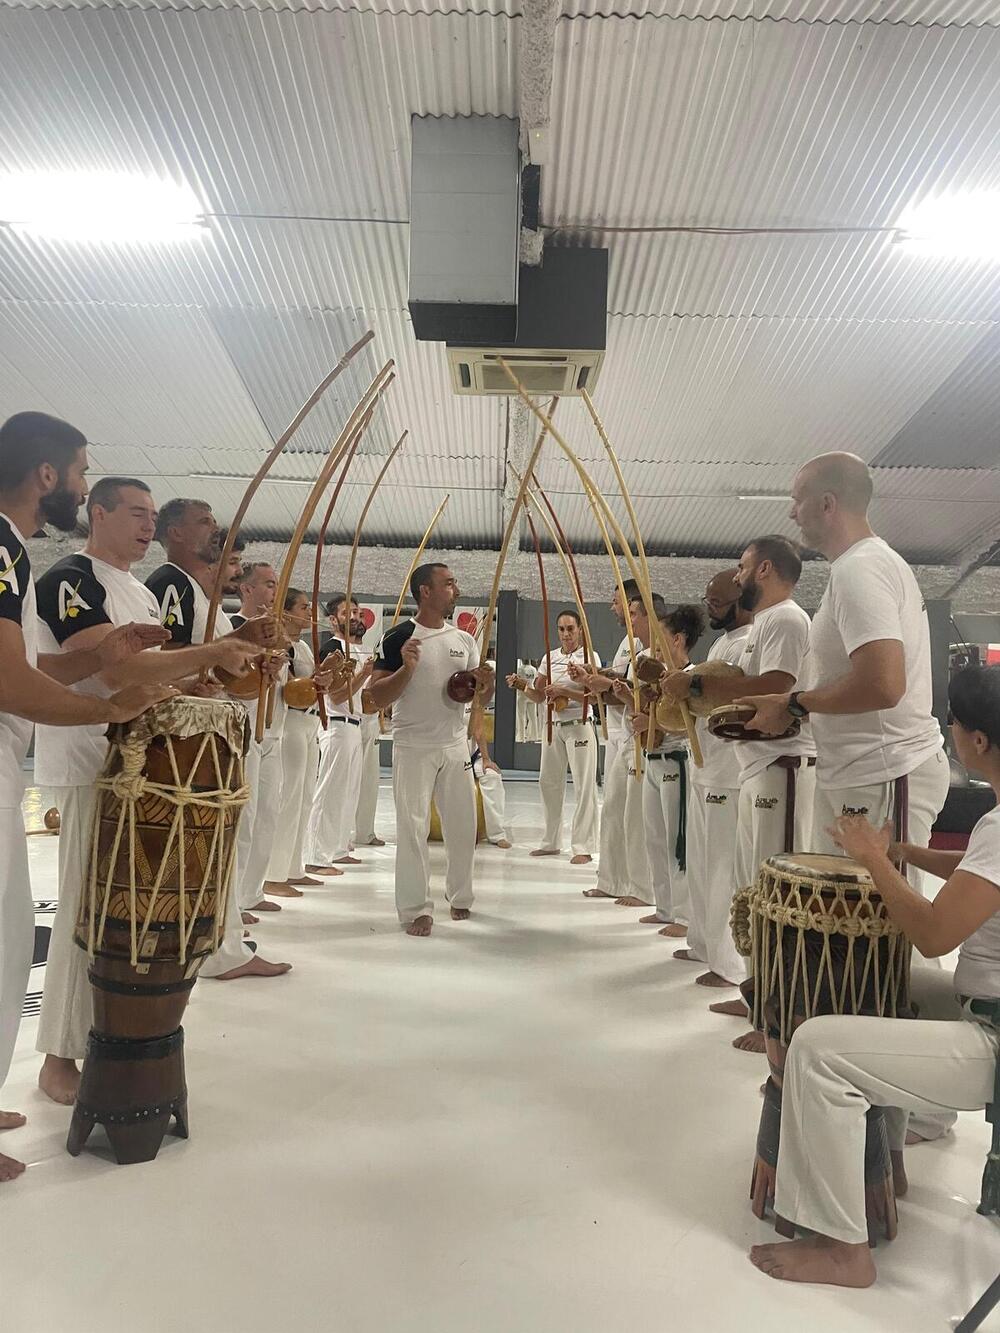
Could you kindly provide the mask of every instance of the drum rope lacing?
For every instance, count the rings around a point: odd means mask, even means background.
[[[95,807],[89,880],[88,954],[93,959],[97,940],[103,937],[118,859],[124,837],[128,837],[131,946],[131,964],[137,967],[175,844],[178,858],[179,964],[185,964],[192,934],[207,893],[215,892],[216,904],[212,953],[220,947],[226,904],[236,853],[235,823],[232,827],[228,855],[223,857],[228,814],[247,805],[251,790],[245,782],[243,756],[229,749],[225,775],[220,762],[217,743],[211,745],[211,759],[215,770],[216,788],[194,790],[190,781],[201,763],[210,742],[224,740],[214,732],[205,732],[186,779],[182,781],[170,733],[162,735],[175,782],[169,786],[151,781],[142,774],[147,752],[147,736],[129,731],[112,745],[104,771],[95,782],[99,793],[106,793],[120,803],[114,840],[108,858],[100,913],[98,908],[99,872],[99,834],[103,813],[101,795]],[[157,874],[152,885],[141,885],[142,892],[151,894],[140,932],[137,928],[138,910],[136,812],[139,801],[151,795],[175,808]],[[187,908],[186,863],[187,859],[185,811],[193,805],[217,811],[201,883],[190,887],[198,891],[194,906]],[[117,756],[121,763],[121,771],[109,772]]]

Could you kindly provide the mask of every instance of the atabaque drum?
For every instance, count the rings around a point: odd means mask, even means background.
[[[813,1016],[828,1014],[910,1017],[910,944],[889,916],[867,870],[845,857],[815,854],[773,856],[762,864],[757,883],[749,893],[749,926],[752,978],[744,987],[755,1027],[764,1033],[770,1072],[758,1135],[757,1154],[751,1181],[752,1209],[761,1218],[774,1196],[780,1135],[781,1091],[787,1049],[797,1027]],[[879,1229],[891,1240],[898,1226],[886,1129],[881,1108],[869,1109],[864,1169],[869,1232],[872,1243]],[[791,1223],[778,1217],[775,1227],[783,1234],[791,1234]]]
[[[235,856],[238,819],[249,795],[244,779],[244,761],[249,742],[247,711],[235,702],[175,696],[130,722],[110,728],[108,758],[97,782],[98,804],[75,942],[89,953],[94,1020],[67,1147],[76,1156],[96,1122],[104,1124],[119,1162],[154,1158],[173,1113],[186,1134],[182,1016],[203,961],[220,947]]]

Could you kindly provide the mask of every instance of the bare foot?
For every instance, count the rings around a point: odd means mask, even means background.
[[[259,923],[259,918],[248,911],[243,911],[241,914],[242,923],[246,926],[257,924]]]
[[[902,1150],[890,1150],[890,1156],[893,1179],[894,1191],[897,1198],[904,1198],[908,1191],[908,1180],[904,1163],[904,1154]]]
[[[926,1137],[911,1129],[906,1132],[905,1142],[906,1146],[914,1146],[935,1141],[935,1140]]]
[[[592,861],[593,857],[589,854],[577,854],[570,858],[570,864],[574,866],[588,864]]]
[[[259,912],[278,912],[282,910],[281,905],[266,899],[262,899],[250,909],[254,913]]]
[[[709,1005],[709,1011],[717,1014],[736,1017],[747,1021],[750,1017],[748,1007],[740,1000],[723,1001]]]
[[[688,928],[678,923],[670,923],[660,929],[659,934],[669,938],[683,938],[687,936],[688,932]]]
[[[264,893],[273,897],[298,898],[304,896],[302,890],[293,886],[290,882],[273,882],[267,881],[264,886]]]
[[[604,898],[609,899],[613,896],[599,889],[594,888],[583,891],[583,896],[590,898]]]
[[[723,977],[713,971],[709,971],[696,978],[696,984],[713,988],[731,988],[735,983],[731,983]]]
[[[289,884],[294,885],[316,886],[320,885],[322,881],[308,875],[300,877],[293,878],[288,881]]]
[[[512,843],[504,837],[496,841],[494,845],[501,849],[509,849],[512,847]]]
[[[650,904],[639,898],[632,895],[627,895],[615,900],[616,905],[624,907],[648,907]]]
[[[750,1261],[765,1274],[776,1279],[808,1283],[819,1283],[863,1289],[872,1285],[876,1277],[876,1269],[867,1243],[849,1244],[824,1237],[813,1238],[751,1247],[749,1254]]]
[[[26,1118],[22,1113],[0,1111],[0,1131],[16,1129],[24,1126],[27,1122]]]
[[[382,847],[386,845],[385,841],[374,835],[368,839],[366,846]]]
[[[749,1053],[765,1054],[765,1039],[763,1033],[752,1031],[733,1041],[732,1045],[738,1050]]]
[[[12,1181],[24,1173],[26,1169],[25,1164],[16,1159],[4,1154],[0,1154],[0,1183]]]
[[[471,915],[470,909],[466,909],[451,907],[451,918],[456,921],[460,921],[469,919]]]
[[[656,912],[648,915],[644,916],[639,919],[639,924],[662,925],[662,920]]]
[[[60,1105],[71,1106],[75,1101],[80,1082],[80,1073],[75,1061],[50,1055],[46,1055],[38,1077],[38,1086],[50,1099]]]
[[[336,859],[333,863],[335,865],[360,865],[364,862],[359,858],[354,857],[350,855],[347,855]]]
[[[537,857],[556,856],[560,854],[560,849],[537,848],[528,853],[533,857]]]
[[[429,915],[421,915],[406,927],[406,934],[417,937],[425,937],[431,934],[433,923],[433,918]]]
[[[337,877],[346,873],[341,869],[332,865],[307,864],[308,871],[327,877]]]
[[[220,975],[214,979],[225,981],[247,977],[274,977],[282,975],[290,971],[293,966],[289,963],[273,963],[256,956],[242,965]]]
[[[696,962],[702,961],[695,958],[691,949],[687,948],[674,951],[673,956],[676,960]]]

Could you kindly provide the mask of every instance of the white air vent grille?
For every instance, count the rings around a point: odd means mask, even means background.
[[[529,394],[542,396],[576,396],[583,389],[594,391],[604,356],[604,351],[582,350],[468,348],[448,346],[447,352],[454,393],[464,395],[508,395],[516,392],[500,364],[500,358],[506,360]]]

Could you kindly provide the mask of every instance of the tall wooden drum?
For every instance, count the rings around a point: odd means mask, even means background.
[[[746,911],[734,910],[734,933],[738,947],[749,945],[753,978],[743,986],[756,1029],[764,1031],[769,1069],[751,1184],[752,1212],[762,1219],[774,1196],[780,1131],[782,1078],[788,1045],[796,1028],[810,1017],[827,1013],[910,1018],[910,944],[891,920],[867,870],[845,857],[815,854],[773,856],[762,864],[756,886],[745,896],[749,913],[749,940],[745,939]],[[889,1240],[896,1235],[897,1217],[884,1115],[880,1108],[869,1109],[864,1169],[870,1241],[880,1228]],[[777,1216],[775,1225],[780,1234],[792,1235],[792,1223]]]
[[[235,856],[237,823],[250,793],[244,783],[244,760],[250,739],[246,709],[234,702],[181,697],[166,701],[127,724],[111,727],[108,759],[97,783],[98,797],[89,866],[75,942],[88,953],[95,1015],[67,1144],[71,1155],[80,1153],[95,1124],[103,1124],[119,1163],[147,1161],[155,1158],[173,1115],[179,1136],[187,1137],[188,1123],[181,1020],[201,965],[220,945]]]

